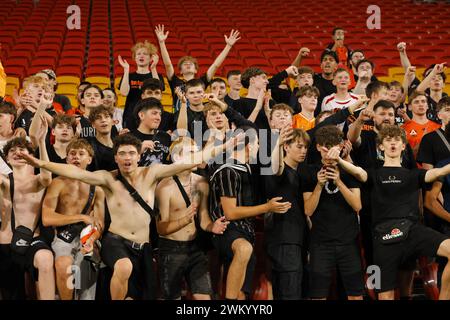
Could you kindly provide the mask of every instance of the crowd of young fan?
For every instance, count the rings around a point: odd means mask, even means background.
[[[445,62],[428,67],[420,82],[407,56],[405,42],[397,46],[405,74],[403,82],[382,83],[374,75],[375,63],[365,57],[363,50],[353,50],[344,44],[345,32],[340,27],[332,31],[333,42],[320,55],[320,74],[305,64],[311,51],[304,47],[289,67],[270,77],[257,66],[229,72],[225,80],[214,75],[241,36],[237,30],[225,36],[225,47],[204,75],[198,75],[198,60],[187,55],[179,60],[177,76],[165,43],[170,33],[161,24],[154,28],[160,49],[145,40],[131,48],[137,71],[131,73],[128,61],[118,57],[124,73],[118,89],[127,98],[124,110],[117,108],[116,88],[103,89],[84,81],[78,87],[78,108],[72,107],[68,98],[55,93],[57,87],[56,74],[48,68],[23,80],[21,94],[3,98],[0,107],[0,181],[1,213],[0,246],[0,299],[116,299],[252,299],[256,265],[268,270],[269,296],[279,300],[326,299],[337,295],[351,300],[412,298],[414,274],[419,270],[429,299],[450,299],[450,125],[450,98],[445,93]],[[173,112],[164,111],[161,101],[165,89],[163,76],[156,71],[161,56],[173,100]],[[374,291],[366,282],[368,266],[380,268]],[[428,277],[437,263],[438,279]]]

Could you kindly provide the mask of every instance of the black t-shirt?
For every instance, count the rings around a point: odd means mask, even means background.
[[[233,107],[235,101],[239,100],[240,98],[235,100],[233,99],[227,94],[224,98],[225,104],[226,102],[229,107]]]
[[[292,206],[286,213],[282,214],[272,213],[269,219],[271,222],[266,225],[265,235],[267,243],[272,244],[286,243],[303,245],[306,228],[306,218],[304,212],[304,206],[299,175],[297,171],[285,164],[284,171],[280,176],[274,175],[264,176],[265,189],[267,200],[276,197],[282,197],[283,202],[287,201],[291,202]],[[301,171],[304,169],[298,169]]]
[[[195,132],[195,128],[197,128],[198,132],[202,134],[203,135],[206,131],[208,129],[205,117],[204,116],[203,111],[195,111],[193,110],[189,107],[187,107],[187,122],[188,126],[187,128],[191,137],[192,138],[196,137]],[[180,111],[179,111],[174,114],[174,127],[177,128],[177,124],[179,116]]]
[[[147,150],[141,154],[141,158],[139,162],[139,167],[145,167],[149,166],[154,163],[159,163],[166,164],[170,162],[167,159],[169,154],[169,150],[171,143],[171,136],[163,131],[158,131],[154,134],[145,134],[139,131],[140,130],[136,130],[130,133],[142,141],[150,140],[155,143],[155,147],[154,151]]]
[[[233,109],[242,114],[244,118],[248,119],[255,107],[258,100],[244,97],[235,101],[233,105]],[[264,111],[262,107],[258,114],[254,123],[258,129],[270,129],[269,123]],[[272,99],[269,104],[270,104],[271,109],[275,103]]]
[[[80,138],[88,139],[95,138],[96,132],[95,128],[93,128],[88,118],[81,116],[80,120],[81,130],[80,134]],[[111,137],[114,138],[118,135],[118,131],[116,126],[114,124],[111,129]]]
[[[61,158],[56,152],[53,145],[46,143],[46,147],[48,156],[50,162],[60,163],[62,164],[66,164],[66,158]],[[34,156],[39,159],[40,157],[40,151],[37,147],[34,153]],[[39,170],[37,167],[35,170],[35,174],[39,174]],[[52,174],[53,179],[59,175],[57,175],[53,173]]]
[[[181,87],[184,91],[185,89],[185,85],[187,81],[175,75],[173,75],[172,79],[168,81],[172,92],[173,102],[174,107],[175,105],[175,110],[177,111],[179,110],[178,101],[178,97],[176,93],[175,94],[175,90],[177,87]],[[207,78],[207,77],[206,73],[199,78],[204,84],[206,89],[210,84],[210,83]]]
[[[19,128],[23,128],[26,132],[28,136],[29,134],[29,129],[35,113],[27,109],[25,109],[19,116],[16,120],[14,124],[15,129]],[[45,111],[53,117],[57,114],[56,113],[53,108],[49,109]]]
[[[95,133],[96,133],[95,129],[92,126],[90,122],[86,117],[82,116],[81,116],[80,120],[81,130],[80,134],[80,138],[90,139],[91,138],[95,138]]]
[[[141,98],[142,93],[141,88],[145,80],[153,78],[152,73],[140,74],[134,72],[129,74],[129,81],[130,89],[126,99],[126,102],[123,115],[123,128],[127,128],[131,131],[137,128],[137,121],[135,117],[134,110],[135,105]],[[159,79],[163,85],[162,91],[164,91],[164,85],[163,76],[159,74]],[[122,78],[119,86],[120,87],[122,80]]]
[[[223,197],[236,198],[236,206],[253,206],[258,204],[253,191],[254,186],[252,184],[252,175],[250,167],[235,160],[233,164],[218,165],[211,169],[210,190],[210,216],[213,221],[224,216],[225,215],[221,204],[220,198]],[[254,223],[254,218],[246,218],[242,219],[230,221],[230,226],[238,229],[252,236],[255,234]]]
[[[328,80],[324,78],[323,78],[322,74],[315,74],[313,78],[314,79],[314,83],[313,85],[319,89],[320,95],[318,99],[318,106],[322,106],[322,100],[327,96],[331,94],[336,92],[336,87],[333,85],[332,80]],[[315,116],[317,116],[320,111],[320,107],[315,109]]]
[[[419,218],[419,189],[426,188],[425,178],[426,170],[416,168],[411,170],[400,167],[380,167],[382,168],[368,170],[368,179],[367,183],[371,188],[371,197],[372,219],[374,225],[386,220],[401,218],[408,218],[416,222]]]
[[[311,242],[316,244],[321,243],[327,243],[335,245],[341,245],[353,243],[358,234],[359,230],[357,215],[350,205],[346,201],[339,189],[335,184],[329,181],[325,185],[322,190],[317,208],[311,217],[312,224],[311,235]],[[310,165],[307,170],[300,171],[301,183],[304,192],[313,192],[317,184],[317,172],[321,170],[322,165]],[[342,170],[340,170],[341,179],[347,188],[360,188],[360,185],[356,179]]]
[[[445,159],[450,158],[450,150],[446,146],[444,142],[440,137],[436,130],[423,136],[419,148],[417,156],[417,162],[423,164],[423,163],[430,164],[434,166],[439,162]],[[444,130],[439,129],[441,133],[445,136]]]
[[[170,130],[171,131],[175,130],[174,125],[174,114],[170,112],[164,111],[163,111],[161,115],[161,122],[158,128],[158,130],[160,130],[166,132]]]
[[[376,168],[382,167],[384,163],[384,154],[377,148],[376,139],[377,135],[375,131],[371,130],[372,131],[363,130],[360,135],[361,139],[361,143],[359,147],[355,147],[352,153],[352,157],[356,164],[361,167],[365,169]],[[417,167],[414,158],[412,150],[408,143],[405,150],[402,154],[402,167],[412,169]]]
[[[116,164],[114,157],[113,150],[114,149],[100,143],[95,137],[87,139],[92,146],[94,150],[94,157],[89,169],[93,171],[99,170],[103,170],[110,171],[118,169],[117,162]]]

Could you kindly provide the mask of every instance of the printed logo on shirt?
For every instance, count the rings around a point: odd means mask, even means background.
[[[401,237],[402,235],[403,237],[403,233],[400,229],[396,228],[389,232],[391,233],[385,234],[382,238],[382,240],[388,240]]]
[[[130,82],[130,86],[131,88],[140,89],[142,87],[143,83],[144,82],[140,81],[131,80]]]
[[[23,239],[19,239],[16,243],[16,246],[21,247],[25,247],[29,246],[28,242]]]
[[[402,183],[402,181],[397,179],[396,176],[390,176],[389,175],[388,180],[383,180],[382,183],[385,184],[395,184]]]
[[[412,136],[416,136],[417,134],[417,133],[413,128],[410,132],[411,137]]]

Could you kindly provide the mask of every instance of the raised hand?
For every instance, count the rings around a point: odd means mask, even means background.
[[[286,142],[292,139],[293,133],[293,128],[290,126],[286,126],[288,127],[285,127],[280,130],[280,134],[279,141],[280,146],[284,144]]]
[[[340,154],[341,150],[339,146],[334,146],[333,148],[327,149],[326,147],[322,147],[322,150],[326,152],[327,152],[327,157],[328,159],[338,161],[340,158]]]
[[[282,197],[275,197],[271,199],[266,203],[269,205],[269,211],[272,212],[282,214],[282,213],[286,213],[291,207],[292,206],[290,202],[278,202],[282,200]]]
[[[289,66],[289,67],[284,70],[288,73],[289,78],[290,77],[295,78],[298,76],[298,68],[295,66]]]
[[[227,227],[230,222],[225,220],[227,219],[224,217],[222,217],[214,221],[213,228],[212,226],[211,232],[215,234],[223,234],[227,228]]]
[[[398,51],[402,53],[406,51],[406,44],[405,42],[401,42],[397,44],[397,47]]]
[[[180,101],[181,101],[181,103],[185,104],[187,102],[185,94],[182,90],[181,87],[176,87],[175,89],[175,93]]]
[[[299,55],[302,57],[306,57],[309,56],[310,52],[310,49],[306,47],[302,47],[299,51]]]
[[[433,71],[435,75],[438,74],[443,73],[445,69],[446,65],[446,62],[442,62],[444,63],[437,64],[434,66]]]
[[[226,36],[228,35],[224,35],[225,41],[227,45],[232,46],[239,40],[241,39],[240,36],[240,34],[238,30],[232,30],[229,37]]]
[[[359,115],[358,119],[360,119],[362,121],[368,121],[372,119],[374,115],[373,111],[365,109],[364,110],[363,109]]]
[[[414,66],[409,66],[406,71],[405,76],[408,80],[411,83],[414,79],[416,75],[416,67]]]
[[[154,54],[151,56],[152,62],[150,66],[150,69],[154,69],[156,68],[159,61],[159,55],[155,54]]]
[[[124,70],[125,71],[129,71],[130,67],[129,63],[125,60],[119,55],[118,58],[119,63],[122,67]]]
[[[164,32],[164,25],[157,25],[155,28],[155,33],[157,37],[159,42],[163,42],[168,38],[169,32],[170,31]]]

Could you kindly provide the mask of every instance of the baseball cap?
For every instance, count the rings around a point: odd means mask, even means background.
[[[326,55],[327,57],[327,55],[333,57],[335,59],[336,63],[339,63],[339,59],[337,54],[336,52],[329,49],[326,49],[322,52],[320,61],[322,62]]]

